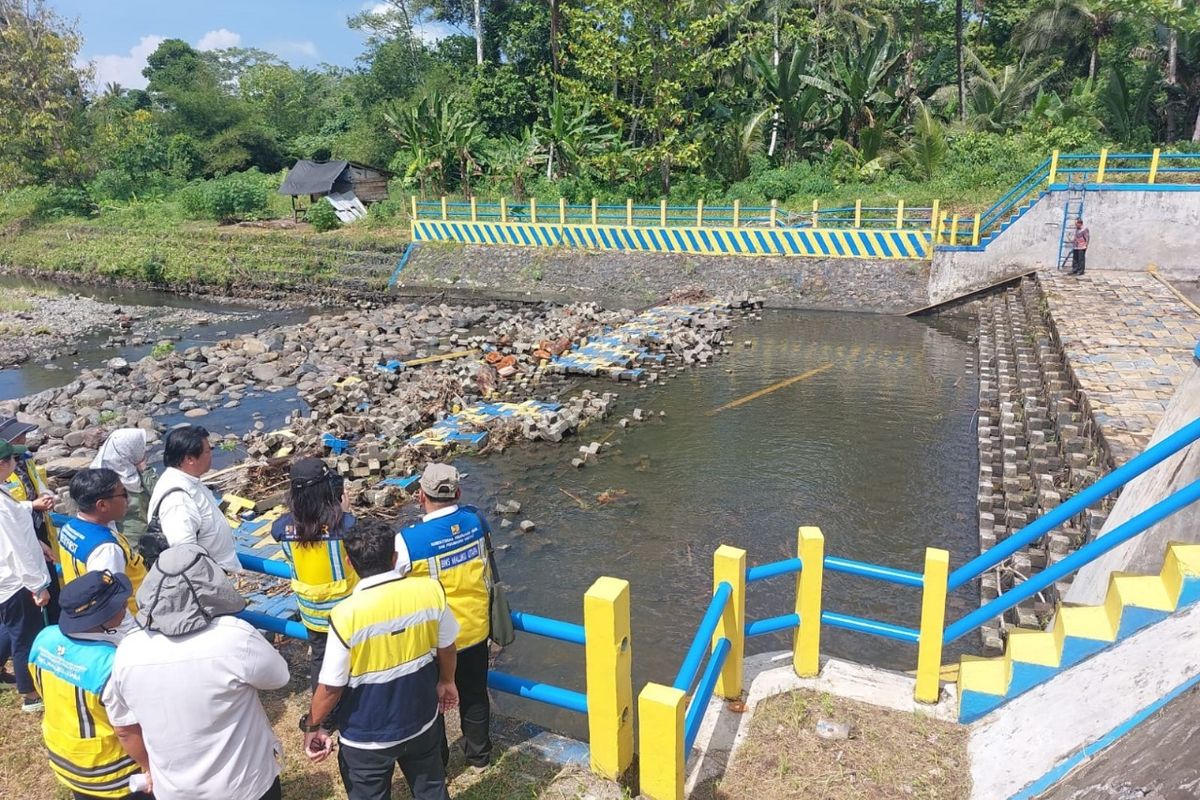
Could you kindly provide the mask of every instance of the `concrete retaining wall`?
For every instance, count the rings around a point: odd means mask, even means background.
[[[680,288],[701,287],[718,294],[748,292],[774,307],[825,309],[898,313],[927,305],[928,262],[842,258],[752,257],[583,251],[563,248],[529,248],[424,243],[419,246],[398,278],[401,289],[434,288],[483,291],[501,296],[515,294],[551,300],[582,299],[625,303],[636,306],[649,304]]]
[[[1153,263],[1170,280],[1200,280],[1200,258],[1195,257],[1200,245],[1200,191],[1176,191],[1165,188],[1153,191],[1106,188],[1086,191],[1084,217],[1092,235],[1086,263],[1089,269],[1144,272]],[[1047,192],[1038,203],[985,248],[935,249],[930,271],[929,302],[938,303],[1032,269],[1056,268],[1066,191]]]
[[[1171,542],[1200,542],[1200,505],[1194,504],[1173,515],[1129,542],[1111,551],[1080,570],[1064,599],[1070,603],[1097,604],[1104,600],[1110,573],[1117,570],[1149,575],[1161,569],[1167,544]],[[1099,536],[1103,536],[1137,514],[1200,478],[1200,443],[1195,443],[1128,484],[1122,491]],[[1200,416],[1200,368],[1196,368],[1178,388],[1151,440],[1151,446]]]

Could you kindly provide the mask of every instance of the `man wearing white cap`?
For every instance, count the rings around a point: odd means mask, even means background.
[[[426,467],[419,482],[419,499],[424,516],[421,522],[404,528],[395,538],[397,555],[396,568],[399,573],[433,577],[444,587],[450,607],[460,627],[456,642],[458,652],[455,676],[466,760],[471,767],[484,767],[489,763],[492,747],[490,736],[490,706],[487,688],[490,589],[492,580],[488,555],[490,528],[476,508],[458,505],[460,494],[458,472],[452,465],[433,463]]]

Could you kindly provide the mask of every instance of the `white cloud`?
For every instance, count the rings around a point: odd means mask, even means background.
[[[222,49],[236,47],[240,44],[241,39],[240,35],[225,28],[218,29],[209,31],[203,35],[196,45],[197,49],[203,51]]]
[[[300,41],[273,41],[266,45],[267,50],[281,56],[298,56],[313,59],[318,56],[318,50],[316,44],[310,40],[302,40]]]
[[[417,38],[427,44],[432,44],[451,35],[457,34],[470,35],[468,32],[442,21],[436,20],[415,21],[413,31]]]
[[[92,61],[95,68],[94,85],[101,89],[110,82],[115,82],[126,88],[141,89],[146,88],[147,80],[142,74],[147,62],[147,58],[166,38],[162,36],[151,34],[141,37],[137,45],[131,48],[128,55],[109,54],[95,57]]]
[[[370,2],[364,4],[363,9],[373,14],[382,14],[394,9],[394,7],[389,3],[384,2],[368,3]]]

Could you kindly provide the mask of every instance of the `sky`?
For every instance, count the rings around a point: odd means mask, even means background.
[[[273,53],[294,66],[315,66],[324,63],[350,67],[362,52],[364,35],[347,27],[347,17],[383,4],[356,0],[134,0],[49,0],[49,4],[60,16],[75,20],[84,39],[79,62],[94,63],[96,88],[115,81],[125,88],[144,88],[147,80],[140,74],[148,57],[162,40],[177,37],[202,50],[235,46],[259,48]],[[457,31],[443,23],[425,23],[417,34],[430,42]]]

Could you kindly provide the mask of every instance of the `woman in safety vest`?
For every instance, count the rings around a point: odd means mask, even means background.
[[[342,540],[343,534],[355,525],[355,518],[349,512],[349,501],[342,479],[319,458],[305,457],[292,465],[287,505],[290,511],[274,522],[271,531],[273,538],[281,544],[294,576],[291,585],[296,596],[302,622],[308,630],[310,649],[310,678],[314,691],[324,656],[330,612],[335,605],[351,593],[359,579],[348,559]]]

